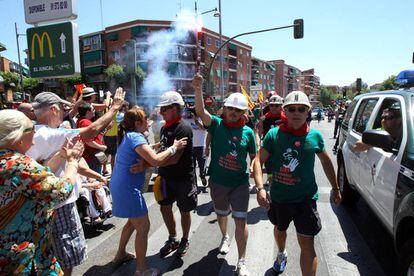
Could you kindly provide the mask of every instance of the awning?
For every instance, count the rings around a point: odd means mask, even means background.
[[[90,52],[87,52],[83,54],[83,58],[84,62],[88,62],[92,61],[101,60],[101,52],[99,51],[94,51]]]
[[[138,35],[146,33],[148,29],[147,26],[136,26],[131,28],[131,36],[134,37]]]
[[[231,43],[230,42],[228,46],[229,48],[230,49],[236,51],[237,51],[237,46],[235,44]]]
[[[113,33],[109,33],[107,36],[107,39],[110,41],[117,41],[119,36],[117,32],[111,32]]]

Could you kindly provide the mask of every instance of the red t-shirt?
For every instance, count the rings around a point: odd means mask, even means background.
[[[97,136],[88,140],[82,140],[85,144],[85,148],[83,154],[84,159],[88,162],[93,160],[95,154],[99,152],[100,150],[91,147],[86,144],[86,142],[89,142],[94,141],[100,145],[104,145],[103,136],[102,134],[98,134]],[[77,128],[81,128],[86,127],[92,124],[92,123],[93,122],[88,119],[84,118],[77,120]]]

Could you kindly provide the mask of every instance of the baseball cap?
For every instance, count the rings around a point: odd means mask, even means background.
[[[87,87],[83,89],[82,92],[82,98],[84,99],[97,94],[92,87]]]
[[[35,97],[33,102],[32,105],[34,109],[38,109],[50,106],[54,104],[63,104],[71,107],[71,103],[67,101],[60,98],[57,94],[50,92],[41,92]]]
[[[308,97],[304,92],[300,91],[291,91],[286,97],[283,106],[284,107],[295,104],[309,106],[307,107],[311,108],[311,105],[309,101]]]

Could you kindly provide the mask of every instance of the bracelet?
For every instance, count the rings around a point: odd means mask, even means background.
[[[172,157],[176,152],[178,150],[174,147],[172,146],[167,149],[170,151]]]

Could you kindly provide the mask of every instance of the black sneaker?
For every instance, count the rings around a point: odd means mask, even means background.
[[[179,245],[176,253],[178,257],[182,257],[185,256],[189,248],[189,243],[188,239],[184,238],[182,238],[180,243]]]
[[[160,249],[160,257],[163,258],[170,254],[172,252],[176,250],[179,246],[179,242],[174,238],[171,238],[171,237],[165,242],[164,246]]]

